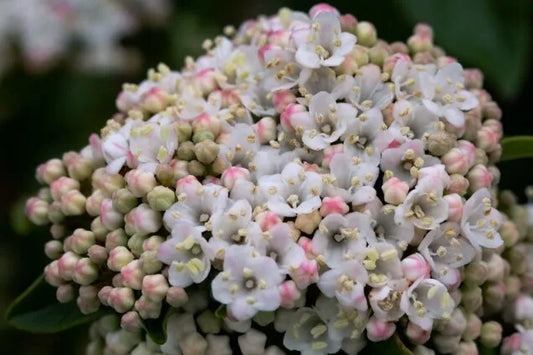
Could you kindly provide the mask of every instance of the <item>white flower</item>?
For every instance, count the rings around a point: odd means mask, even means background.
[[[381,142],[382,136],[386,132],[382,114],[378,108],[373,108],[350,120],[344,134],[342,135],[341,139],[344,143],[344,151],[351,155],[359,157],[362,161],[370,163],[377,166],[380,162],[381,152],[385,147]]]
[[[465,121],[463,112],[472,109],[478,105],[478,101],[474,94],[464,89],[464,75],[462,66],[459,63],[455,62],[447,65],[442,68],[433,76],[431,76],[429,81],[422,84],[422,88],[424,97],[423,103],[430,111],[436,114],[440,117],[444,117],[452,126],[460,127],[464,126]]]
[[[393,95],[390,88],[382,82],[381,71],[379,67],[373,64],[362,66],[360,73],[355,76],[354,86],[348,96],[348,100],[360,110],[365,111],[375,107],[382,111],[392,101]]]
[[[356,260],[345,261],[343,264],[326,272],[321,275],[317,285],[324,295],[331,297],[335,297],[345,309],[357,309],[362,311],[366,311],[368,307],[364,291],[368,278],[367,270]]]
[[[281,174],[263,176],[259,181],[259,188],[266,192],[268,199],[267,205],[270,210],[281,216],[293,216],[310,213],[318,209],[321,203],[320,196],[322,189],[322,180],[320,175],[314,172],[306,172],[302,166],[297,163],[293,162],[286,165]]]
[[[392,285],[396,286],[396,284],[402,285],[404,283],[403,274],[399,253],[395,246],[386,242],[379,242],[370,246],[364,251],[362,263],[369,272],[368,284],[373,287],[379,287],[387,285]]]
[[[245,320],[251,318],[259,311],[274,311],[280,306],[281,296],[278,287],[283,280],[281,272],[273,259],[259,254],[250,246],[233,245],[227,249],[225,255],[223,269],[215,278],[212,283],[212,289],[213,297],[218,301],[227,305],[229,314],[237,320]]]
[[[297,44],[298,46],[295,57],[298,63],[307,68],[318,68],[321,66],[339,66],[345,59],[345,55],[351,52],[355,45],[356,41],[356,37],[350,33],[342,32],[339,20],[335,14],[328,12],[320,12],[314,19],[305,42]]]
[[[391,205],[383,205],[379,199],[376,199],[367,206],[372,214],[374,230],[376,236],[376,240],[368,239],[369,243],[372,243],[385,241],[397,247],[400,253],[403,253],[411,242],[415,235],[414,226],[409,223],[405,223],[402,225],[395,223],[394,219],[395,211],[395,207]]]
[[[455,307],[455,304],[444,285],[438,281],[433,279],[421,279],[414,282],[402,296],[401,303],[401,308],[407,315],[410,321],[416,324],[425,330],[431,330],[434,319],[448,319],[451,315]]]
[[[431,64],[427,65],[419,64],[414,64],[410,61],[401,58],[396,61],[391,77],[391,80],[394,84],[396,97],[399,99],[418,100],[423,94],[423,88],[428,87],[431,76],[435,73],[435,65]]]
[[[398,321],[405,313],[400,306],[402,295],[405,290],[399,289],[399,290],[391,288],[391,287],[387,285],[379,288],[373,288],[368,296],[370,305],[374,313],[374,316],[387,321]]]
[[[442,196],[442,186],[426,184],[420,184],[408,194],[404,202],[395,209],[395,223],[402,225],[407,223],[411,223],[418,228],[428,230],[435,229],[439,224],[447,219],[448,215],[448,205],[446,201]]]
[[[480,247],[491,248],[499,248],[504,243],[498,231],[502,221],[502,214],[492,207],[490,191],[486,187],[476,191],[466,202],[464,206],[463,215],[461,219],[461,227],[465,236],[476,249],[480,250]]]
[[[358,111],[349,104],[343,103],[336,103],[335,99],[332,94],[322,91],[312,97],[309,104],[309,112],[302,112],[294,114],[291,119],[292,126],[296,129],[297,132],[302,134],[302,140],[305,145],[311,149],[316,150],[322,150],[340,138],[346,129],[348,120],[353,119]]]
[[[106,169],[107,173],[112,174],[117,174],[126,162],[129,149],[129,140],[131,124],[131,121],[127,121],[125,125],[121,127],[119,131],[110,134],[104,137],[102,141],[102,153],[107,164]]]
[[[332,268],[340,266],[348,260],[352,259],[363,253],[367,244],[366,238],[374,233],[371,227],[371,221],[368,216],[357,212],[354,212],[344,216],[336,213],[326,216],[322,221],[312,240],[312,249],[315,254],[323,257],[326,264]]]
[[[224,144],[220,145],[220,151],[219,156],[233,166],[239,165],[249,169],[249,164],[252,160],[259,149],[259,141],[256,136],[252,126],[244,123],[239,123],[234,126],[231,129],[228,140],[224,142]]]
[[[429,134],[437,133],[438,129],[438,116],[430,111],[423,105],[414,101],[404,100],[399,100],[394,103],[393,112],[394,121],[391,126],[399,129],[402,135],[409,139],[422,139]]]
[[[194,283],[202,283],[208,276],[211,266],[210,260],[213,256],[207,241],[202,235],[205,228],[192,226],[188,224],[176,224],[172,230],[172,237],[168,240],[161,244],[158,250],[158,259],[164,263],[169,265],[169,282],[172,286],[181,287],[187,287]]]

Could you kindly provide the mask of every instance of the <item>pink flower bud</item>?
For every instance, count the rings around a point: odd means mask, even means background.
[[[152,301],[157,302],[161,302],[166,296],[169,286],[167,280],[164,276],[160,274],[154,275],[147,275],[143,277],[142,284],[142,294],[147,298]]]
[[[115,309],[116,312],[120,313],[124,313],[132,308],[135,302],[133,291],[131,288],[123,287],[118,287],[112,289],[109,293],[107,300],[108,305]]]
[[[317,282],[319,277],[318,272],[318,266],[316,260],[306,260],[296,267],[290,266],[289,271],[291,277],[299,289],[303,289],[307,288],[311,284]]]
[[[221,107],[224,108],[228,107],[232,105],[237,105],[241,104],[241,101],[239,95],[236,91],[237,90],[226,89],[228,90],[222,90],[213,92],[210,96],[215,95],[219,93],[221,94],[222,103]]]
[[[156,182],[155,175],[151,172],[134,169],[127,172],[125,178],[128,188],[134,196],[138,197],[142,197],[152,190],[157,184]]]
[[[98,245],[92,245],[88,250],[88,255],[90,260],[94,263],[98,265],[102,265],[107,261],[108,255],[106,248],[102,246]]]
[[[157,251],[159,247],[165,240],[163,237],[154,235],[146,239],[143,243],[143,250],[146,251]]]
[[[76,253],[81,255],[86,254],[89,248],[95,244],[95,237],[93,232],[85,230],[82,228],[77,228],[73,233],[71,240],[70,249]]]
[[[50,184],[59,178],[65,175],[66,173],[63,163],[60,159],[52,159],[38,166],[36,173],[36,179],[41,183]]]
[[[488,152],[492,152],[498,148],[501,137],[501,133],[489,127],[483,126],[477,133],[477,138],[476,142],[478,147]]]
[[[426,32],[416,33],[407,39],[407,44],[411,52],[415,53],[426,52],[431,50],[433,46],[433,40],[432,35],[428,35]]]
[[[166,297],[166,302],[175,308],[178,308],[188,302],[188,296],[186,292],[183,288],[179,287],[170,287],[167,292]]]
[[[308,111],[304,105],[293,103],[288,105],[287,106],[280,116],[280,123],[284,130],[290,132],[294,130],[294,128],[291,121],[293,115],[299,113]]]
[[[204,95],[206,95],[216,90],[219,87],[215,78],[214,71],[211,67],[200,71],[191,78],[191,84]]]
[[[388,204],[398,205],[402,203],[405,199],[409,190],[409,185],[405,182],[395,177],[392,177],[382,184],[382,188],[384,195],[384,199]]]
[[[205,130],[210,131],[215,137],[219,135],[220,131],[220,119],[207,113],[203,113],[193,119],[192,125],[194,132]]]
[[[124,222],[123,218],[123,214],[114,209],[113,205],[113,201],[110,199],[104,199],[101,204],[100,211],[100,219],[105,227],[109,230],[113,230],[118,228],[122,226]]]
[[[162,89],[158,87],[153,87],[142,95],[140,105],[143,109],[148,111],[152,113],[162,112],[168,105],[170,101],[170,98],[167,92]]]
[[[106,235],[105,242],[105,246],[107,251],[110,251],[119,246],[126,246],[127,244],[128,238],[124,230],[122,229],[117,229],[115,230],[110,232]]]
[[[500,350],[502,355],[509,355],[513,354],[520,353],[520,349],[522,344],[522,334],[517,332],[508,337],[504,338],[502,343],[501,350]]]
[[[412,342],[416,344],[425,344],[429,339],[431,335],[431,331],[422,329],[422,328],[414,323],[410,322],[409,322],[406,329],[406,335],[409,339]]]
[[[49,204],[45,201],[36,197],[32,197],[26,201],[25,208],[25,213],[28,218],[33,223],[37,225],[44,225],[50,222],[48,217],[49,211]]]
[[[48,241],[45,245],[45,254],[51,259],[57,259],[62,255],[63,251],[63,245],[60,241],[56,240],[50,240],[52,241]]]
[[[153,301],[149,299],[143,295],[135,303],[135,309],[139,314],[141,318],[146,319],[154,319],[158,318],[161,312],[162,303]]]
[[[469,185],[469,181],[463,176],[459,174],[453,174],[451,175],[450,176],[450,184],[448,185],[447,192],[450,193],[456,193],[460,195],[461,196],[465,195],[468,189]]]
[[[322,202],[322,205],[320,209],[320,215],[324,217],[330,214],[336,213],[344,215],[349,211],[349,207],[344,201],[341,197],[336,196],[334,197],[325,197]]]
[[[282,222],[282,220],[278,215],[273,212],[269,211],[264,211],[256,215],[255,220],[259,225],[262,231],[267,231],[269,230],[277,224]]]
[[[141,320],[138,313],[135,311],[131,311],[127,312],[122,315],[120,324],[121,328],[129,332],[137,332],[141,329],[142,325]]]
[[[135,290],[141,290],[142,281],[144,274],[141,268],[138,260],[131,260],[128,264],[121,268],[120,274],[122,278],[123,284],[125,287],[129,287]]]
[[[68,175],[74,179],[80,181],[87,179],[92,174],[93,170],[92,171],[91,161],[80,154],[76,152],[68,152],[63,155],[63,161],[66,167],[67,167]]]
[[[110,251],[108,260],[106,265],[113,271],[120,272],[122,268],[128,264],[134,259],[133,255],[126,247],[122,246],[118,246]]]
[[[292,91],[290,90],[280,90],[273,93],[273,94],[272,100],[277,113],[281,113],[286,109],[289,104],[292,104],[296,102],[296,97]]]
[[[232,189],[234,185],[237,180],[241,179],[249,181],[250,179],[250,173],[247,169],[240,167],[230,167],[225,170],[222,174],[221,180],[224,186],[228,188],[228,189]]]
[[[277,125],[275,120],[271,117],[264,117],[254,125],[254,131],[255,129],[256,136],[261,144],[266,144],[273,140],[275,140],[277,136]]]
[[[422,255],[418,253],[414,253],[405,258],[401,261],[402,269],[405,278],[412,282],[420,278],[425,278],[429,277],[431,267]]]
[[[338,16],[339,16],[339,11],[334,7],[326,3],[320,3],[315,5],[311,8],[309,12],[311,18],[315,18],[319,13],[324,12],[332,13]]]
[[[45,267],[44,274],[45,279],[47,283],[53,286],[57,287],[61,285],[64,281],[59,271],[58,265],[58,261],[54,260],[49,264]]]
[[[105,170],[105,168],[101,168],[94,171],[91,180],[94,188],[101,189],[106,196],[110,195],[115,191],[124,187],[125,185],[125,181],[123,176],[119,174],[108,174]]]
[[[280,285],[281,301],[281,306],[286,308],[290,308],[294,307],[296,301],[301,297],[301,293],[296,286],[296,284],[291,280],[285,282]]]
[[[464,206],[463,201],[460,195],[455,193],[453,194],[449,194],[444,196],[445,201],[448,203],[448,220],[457,222],[461,219],[463,212],[463,208]]]
[[[57,288],[56,292],[56,296],[57,300],[61,303],[67,303],[71,301],[75,298],[75,290],[72,284],[62,284]]]
[[[67,216],[73,216],[80,215],[85,213],[86,198],[82,193],[77,190],[71,190],[63,194],[61,198],[61,211]]]
[[[385,340],[391,337],[394,333],[396,329],[395,323],[386,321],[378,318],[372,315],[368,321],[366,328],[367,332],[367,336],[370,341],[376,342]]]
[[[101,190],[94,190],[92,194],[87,198],[86,203],[86,209],[87,213],[91,216],[98,216],[100,213],[100,208],[102,203],[105,198],[105,197]]]
[[[142,204],[135,208],[125,215],[125,229],[126,233],[130,235],[137,234],[143,236],[157,231],[161,228],[162,224],[162,219],[160,213],[149,208],[148,204]]]
[[[298,245],[300,245],[304,250],[308,259],[313,259],[317,256],[313,254],[312,247],[312,240],[306,237],[300,237],[298,240]]]
[[[105,286],[101,288],[98,293],[98,297],[101,303],[106,306],[109,306],[108,299],[110,294],[113,289],[113,287],[111,286]]]
[[[469,159],[463,152],[463,151],[458,148],[453,148],[441,157],[441,162],[446,166],[446,171],[450,174],[456,174],[465,175],[469,168]]]
[[[411,62],[411,58],[407,54],[401,53],[396,53],[386,59],[383,66],[383,72],[385,72],[389,74],[389,76],[392,72],[396,64],[400,59],[406,61],[410,63]]]
[[[99,275],[98,270],[98,266],[92,262],[89,258],[81,258],[76,264],[74,270],[72,280],[81,285],[88,285],[97,280]]]
[[[489,188],[492,183],[492,176],[488,169],[487,169],[485,165],[480,164],[476,165],[468,172],[467,177],[469,181],[469,186],[471,191],[474,192],[482,188]]]
[[[72,252],[68,251],[60,257],[57,264],[59,274],[63,279],[67,281],[72,280],[75,268],[77,263],[80,259],[80,257]]]
[[[93,286],[81,286],[79,289],[79,295],[77,299],[77,303],[78,307],[83,314],[88,314],[96,312],[99,309],[100,303],[98,296],[98,291],[97,287]]]
[[[74,190],[79,190],[80,186],[79,181],[66,177],[61,177],[51,183],[50,188],[51,193],[55,201],[61,201],[62,196],[69,191]]]
[[[349,14],[344,14],[346,15],[341,15],[340,18],[341,28],[343,32],[347,32],[355,34],[356,28],[358,22],[356,18],[353,15]]]
[[[307,234],[312,234],[318,226],[322,219],[320,215],[319,211],[314,211],[308,214],[302,214],[298,215],[293,225],[299,230]]]
[[[465,87],[468,89],[472,89],[474,88],[478,89],[482,88],[483,84],[483,73],[478,69],[466,69],[464,72]]]

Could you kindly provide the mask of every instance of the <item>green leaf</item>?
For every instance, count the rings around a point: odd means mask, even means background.
[[[55,296],[55,289],[46,283],[42,274],[18,297],[12,303],[8,308],[5,314],[6,321],[12,326],[18,329],[38,333],[53,333],[62,331],[94,320],[102,316],[105,312],[99,311],[89,315],[85,315],[80,312],[75,302],[63,303],[59,303]]]
[[[413,355],[413,352],[405,345],[396,333],[394,336],[384,341],[378,342],[368,342],[367,345],[360,354],[367,355],[385,354],[390,355]]]
[[[502,148],[502,155],[501,160],[504,161],[525,158],[533,158],[533,136],[515,136],[503,138],[501,142]]]

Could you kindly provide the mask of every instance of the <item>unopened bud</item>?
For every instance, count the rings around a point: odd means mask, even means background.
[[[468,286],[463,288],[462,287],[461,299],[461,303],[463,307],[467,313],[473,313],[481,307],[483,301],[481,288],[474,286]]]
[[[52,182],[50,186],[50,190],[54,200],[57,201],[61,201],[62,196],[69,191],[74,190],[79,190],[80,186],[78,181],[71,178],[65,177],[60,177],[60,178]]]
[[[440,353],[448,354],[451,353],[457,353],[461,339],[461,335],[452,335],[434,334],[432,337],[433,343],[436,349]]]
[[[426,52],[431,50],[433,45],[433,40],[431,35],[424,34],[416,33],[407,39],[407,44],[411,52],[414,53]]]
[[[68,175],[74,179],[80,181],[87,179],[91,175],[93,171],[91,165],[91,161],[78,153],[74,152],[68,152],[63,155],[63,161],[66,167],[67,167]]]
[[[474,261],[470,263],[465,267],[464,278],[464,282],[469,285],[476,286],[482,285],[487,279],[489,274],[489,267],[487,263],[483,261]]]
[[[382,188],[384,195],[384,200],[388,203],[392,204],[397,205],[401,204],[405,199],[409,190],[409,185],[395,177],[392,177],[383,183]]]
[[[275,92],[274,91],[272,99],[276,112],[280,113],[284,111],[288,105],[296,102],[296,97],[292,91],[290,90],[279,90]]]
[[[478,338],[481,333],[481,331],[482,323],[480,319],[476,314],[472,313],[467,313],[465,319],[466,317],[466,326],[464,331],[462,335],[463,339],[467,341],[472,341]]]
[[[391,337],[394,333],[396,329],[396,326],[394,322],[388,322],[379,318],[372,316],[368,321],[366,328],[367,332],[367,336],[370,341],[376,342],[385,340]]]
[[[491,152],[497,149],[501,138],[501,134],[494,130],[489,127],[483,126],[477,133],[477,137],[476,142],[478,147],[486,151],[487,152]]]
[[[192,126],[187,122],[186,122],[181,121],[177,123],[177,134],[178,142],[182,143],[190,140],[192,136]]]
[[[177,150],[177,155],[178,159],[185,161],[190,161],[194,159],[195,159],[195,147],[194,143],[189,141],[185,141],[185,142],[180,143]]]
[[[118,246],[126,246],[127,244],[128,239],[126,234],[124,230],[122,229],[119,229],[112,231],[107,234],[105,240],[105,246],[107,251],[110,251]]]
[[[197,160],[191,160],[187,165],[187,169],[190,174],[195,176],[196,177],[202,177],[206,175],[207,171],[206,167],[202,163]]]
[[[71,301],[75,298],[75,289],[72,284],[62,284],[57,288],[56,292],[56,296],[57,300],[61,303],[67,303]]]
[[[54,260],[45,267],[44,273],[44,277],[47,283],[48,283],[53,286],[58,287],[62,284],[63,284],[65,279],[64,279],[59,271],[59,269],[58,264],[59,266],[58,260]]]
[[[503,258],[499,254],[493,253],[489,260],[487,261],[488,269],[489,269],[487,281],[499,282],[503,281],[505,274],[505,262]],[[519,257],[527,259],[523,254]],[[513,248],[513,250],[517,250],[517,248]],[[513,268],[513,270],[518,271]]]
[[[125,230],[127,234],[132,235],[137,234],[141,235],[145,235],[156,232],[161,228],[162,224],[162,219],[160,213],[151,209],[147,204],[142,204],[135,208],[125,215]]]
[[[50,184],[59,178],[65,175],[66,173],[63,163],[60,159],[52,159],[38,166],[36,173],[36,178],[40,183]]]
[[[57,240],[49,240],[45,245],[45,253],[49,259],[58,259],[63,253],[63,246],[61,242]]]
[[[334,197],[325,197],[322,202],[322,205],[320,209],[320,215],[323,217],[333,213],[337,213],[342,215],[347,214],[350,208],[344,201],[341,197],[336,196]]]
[[[261,352],[264,352],[264,350],[267,338],[265,334],[254,329],[251,329],[244,334],[238,337],[238,343],[241,351],[243,355],[254,355],[258,354],[258,349],[261,349]]]
[[[215,140],[215,136],[211,131],[207,130],[202,130],[194,131],[194,133],[192,138],[192,142],[196,144],[206,140],[214,141]]]
[[[247,169],[240,167],[230,167],[225,170],[222,174],[221,180],[223,185],[229,189],[232,189],[234,186],[236,181],[241,180],[239,179],[250,181],[250,173]]]
[[[389,55],[389,51],[387,46],[382,41],[378,41],[378,43],[371,48],[368,52],[368,58],[370,62],[381,67]],[[363,65],[365,64],[360,64]]]
[[[467,89],[471,89],[475,88],[478,89],[482,88],[483,84],[483,73],[478,69],[466,69],[464,72],[465,86]]]
[[[71,216],[80,215],[85,212],[86,198],[82,193],[77,190],[71,190],[62,195],[61,202],[61,211],[67,216]]]
[[[481,332],[480,341],[483,345],[489,348],[493,348],[498,346],[501,341],[502,337],[502,327],[499,322],[494,321],[491,321],[483,323]]]
[[[148,193],[147,198],[149,204],[152,209],[158,211],[164,211],[168,209],[175,201],[175,196],[174,191],[166,187],[162,186],[156,186],[152,191]]]
[[[500,120],[502,116],[502,112],[500,108],[496,102],[492,101],[487,101],[489,102],[483,103],[483,116],[487,119],[491,119]]]
[[[301,293],[298,289],[294,281],[290,280],[280,285],[281,299],[281,306],[285,308],[291,308],[295,306],[295,302],[300,299]]]
[[[469,181],[469,186],[471,191],[474,192],[482,188],[487,188],[491,186],[492,182],[492,177],[485,165],[479,164],[475,166],[468,172],[467,177]]]
[[[505,285],[505,289],[506,297],[509,299],[514,299],[520,294],[522,283],[519,277],[514,275],[510,275],[506,277],[504,281]]]
[[[368,22],[364,21],[358,23],[356,27],[356,32],[357,40],[358,44],[368,47],[372,47],[377,41],[377,33],[375,28],[373,24]]]
[[[503,282],[497,283],[487,283],[483,285],[483,294],[484,310],[487,314],[492,313],[496,311],[500,311],[504,305],[504,303],[506,292],[506,288]]]
[[[33,223],[37,225],[44,225],[49,223],[49,204],[45,201],[36,197],[32,197],[26,201],[25,209],[25,213],[28,218]]]
[[[445,154],[450,151],[453,147],[456,141],[455,136],[445,131],[438,131],[429,135],[427,139],[426,146],[427,150],[432,154],[437,156],[441,156]]]
[[[194,153],[198,161],[204,164],[209,164],[213,162],[217,157],[219,153],[220,149],[218,145],[214,141],[206,140],[199,143],[194,146]]]
[[[127,331],[132,332],[137,332],[142,327],[142,323],[138,313],[135,311],[131,311],[124,313],[121,318],[120,325],[121,328]]]
[[[450,183],[447,188],[447,192],[451,194],[452,193],[456,193],[461,196],[465,195],[468,189],[469,185],[469,181],[463,176],[459,174],[453,174],[451,175],[450,176]]]
[[[427,278],[431,270],[431,266],[429,264],[422,255],[418,253],[414,253],[404,258],[401,262],[403,274],[406,279],[413,282],[420,278]]]
[[[416,344],[422,344],[426,343],[429,339],[431,335],[431,331],[425,330],[416,324],[412,322],[409,322],[406,329],[406,335],[410,341]]]
[[[502,267],[501,276],[505,275],[505,260],[508,262],[514,274],[523,274],[527,271],[528,267],[528,262],[530,255],[528,252],[528,247],[523,243],[519,243],[512,247],[513,248],[508,248],[505,252],[505,259],[504,261],[501,257],[497,260],[502,264],[495,264],[495,269],[499,271]],[[503,280],[503,276],[502,278],[497,281]]]
[[[221,320],[215,316],[213,312],[209,310],[205,310],[196,317],[196,322],[203,333],[208,334],[218,334],[221,329]]]
[[[115,309],[116,312],[120,313],[124,313],[132,308],[135,302],[135,299],[132,288],[122,287],[117,287],[110,290],[108,295],[107,300],[108,305]]]
[[[95,237],[93,232],[85,230],[83,228],[79,228],[74,230],[70,247],[76,253],[81,255],[86,254],[89,248],[95,244]]]
[[[446,166],[446,171],[450,174],[454,174],[465,175],[470,167],[469,164],[468,159],[462,151],[458,148],[453,148],[443,155],[441,159],[442,163]]]
[[[142,282],[144,275],[139,263],[139,260],[131,260],[128,264],[121,268],[120,273],[122,280],[122,282],[125,287],[129,287],[135,290],[141,290]]]
[[[72,280],[81,285],[88,285],[92,283],[97,280],[99,275],[98,270],[98,266],[92,262],[89,258],[81,258],[76,264],[74,270]]]
[[[107,261],[108,255],[106,248],[102,246],[98,245],[92,245],[88,250],[88,255],[90,260],[94,263],[98,265],[102,265]]]
[[[92,194],[86,199],[86,209],[87,213],[91,216],[98,216],[100,212],[100,208],[102,203],[105,198],[104,194],[101,190],[97,189],[98,190],[94,190]]]
[[[341,15],[340,18],[341,28],[343,32],[348,32],[354,34],[356,33],[356,27],[358,22],[356,18],[353,15],[349,14],[344,14],[346,15]]]
[[[113,271],[120,272],[122,268],[134,259],[133,255],[128,249],[123,246],[118,246],[110,251],[108,260],[106,265]]]
[[[277,135],[277,125],[275,120],[271,117],[264,117],[258,121],[254,126],[254,131],[255,129],[256,136],[261,144],[266,144],[273,140],[275,140]]]
[[[59,274],[63,279],[67,281],[72,280],[75,268],[77,263],[80,258],[79,256],[70,251],[68,251],[60,257],[57,264],[58,268]]]
[[[445,320],[441,320],[437,321],[435,327],[438,331],[440,333],[444,335],[451,336],[462,335],[465,330],[467,326],[467,321],[464,313],[461,308],[456,308],[451,315],[449,319]]]
[[[319,211],[316,210],[308,214],[302,214],[298,215],[294,223],[295,227],[301,231],[307,234],[312,234],[314,230],[318,227],[322,219],[320,215]]]
[[[101,217],[96,217],[91,223],[91,230],[94,234],[97,241],[104,241],[106,236],[109,231],[103,224],[100,218]]]
[[[154,319],[158,318],[161,312],[162,303],[160,302],[153,301],[149,299],[143,295],[135,302],[135,309],[139,314],[141,318],[146,319]]]
[[[147,92],[143,96],[141,100],[140,105],[143,109],[152,113],[162,112],[168,105],[170,102],[170,98],[167,92],[162,89],[158,87],[153,87]]]
[[[455,193],[453,194],[449,194],[444,196],[444,198],[448,205],[448,220],[457,222],[460,221],[463,214],[463,210],[464,206],[463,201],[460,195]]]
[[[178,308],[188,302],[188,296],[186,292],[183,288],[179,287],[170,287],[167,291],[166,298],[166,302],[170,305],[175,308]]]
[[[431,52],[432,51],[426,51],[422,52],[417,52],[413,57],[413,62],[416,64],[425,64],[423,65],[431,64],[437,61],[437,65],[439,65],[439,61],[440,63],[442,58],[440,58],[436,59]],[[450,125],[451,130],[457,129],[456,128]]]
[[[159,272],[162,268],[162,264],[157,257],[157,251],[144,251],[140,256],[139,260],[142,269],[145,274],[153,274]]]
[[[109,230],[113,230],[121,227],[124,223],[123,214],[116,210],[113,206],[113,201],[110,199],[104,199],[101,205],[100,210],[100,219],[105,227]]]
[[[180,344],[180,348],[182,349],[183,354],[205,354],[208,344],[204,337],[197,332],[192,332],[185,335]]]
[[[98,291],[97,287],[93,286],[81,286],[79,289],[79,295],[77,299],[77,303],[78,307],[83,314],[88,314],[96,312],[100,306],[100,302],[98,296]]]
[[[127,172],[125,178],[128,188],[134,196],[139,197],[143,197],[154,188],[157,184],[154,174],[150,172],[135,169]]]
[[[117,211],[124,214],[127,213],[136,206],[138,205],[138,199],[134,196],[132,192],[127,189],[119,189],[114,191],[112,195],[113,208]]]
[[[166,296],[169,286],[167,281],[165,277],[160,274],[155,275],[147,275],[143,277],[142,284],[142,294],[150,300],[156,302],[161,302]]]

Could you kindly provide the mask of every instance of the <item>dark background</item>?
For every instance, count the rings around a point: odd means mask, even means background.
[[[148,69],[163,61],[173,69],[180,68],[186,55],[200,55],[202,41],[221,33],[224,26],[230,24],[237,26],[245,20],[261,14],[274,14],[281,6],[306,11],[315,3],[308,1],[231,1],[204,0],[173,2],[173,12],[166,24],[156,28],[143,28],[121,42],[124,46],[138,49],[143,56],[142,69],[125,74],[101,73],[79,73],[66,59],[45,73],[32,73],[18,63],[0,81],[0,311],[3,313],[9,302],[39,275],[47,261],[43,251],[44,242],[49,239],[47,228],[32,227],[25,219],[22,213],[23,200],[37,191],[38,186],[34,179],[35,166],[51,157],[60,157],[64,151],[79,149],[86,144],[89,134],[97,131],[115,111],[114,100],[123,82],[140,82]],[[380,38],[390,42],[408,39],[416,22],[426,22],[433,26],[435,33],[435,43],[445,49],[448,55],[458,58],[465,68],[474,67],[482,69],[485,75],[485,87],[502,108],[505,135],[533,134],[533,74],[531,63],[533,5],[529,0],[504,2],[496,0],[396,1],[351,1],[331,1],[342,13],[353,13],[359,21],[371,21],[376,27]],[[54,354],[83,353],[87,335],[84,327],[55,335],[32,335],[9,328],[2,319],[0,323],[0,353],[39,354]],[[499,164],[502,174],[501,187],[515,191],[524,202],[523,189],[533,182],[530,159]]]

